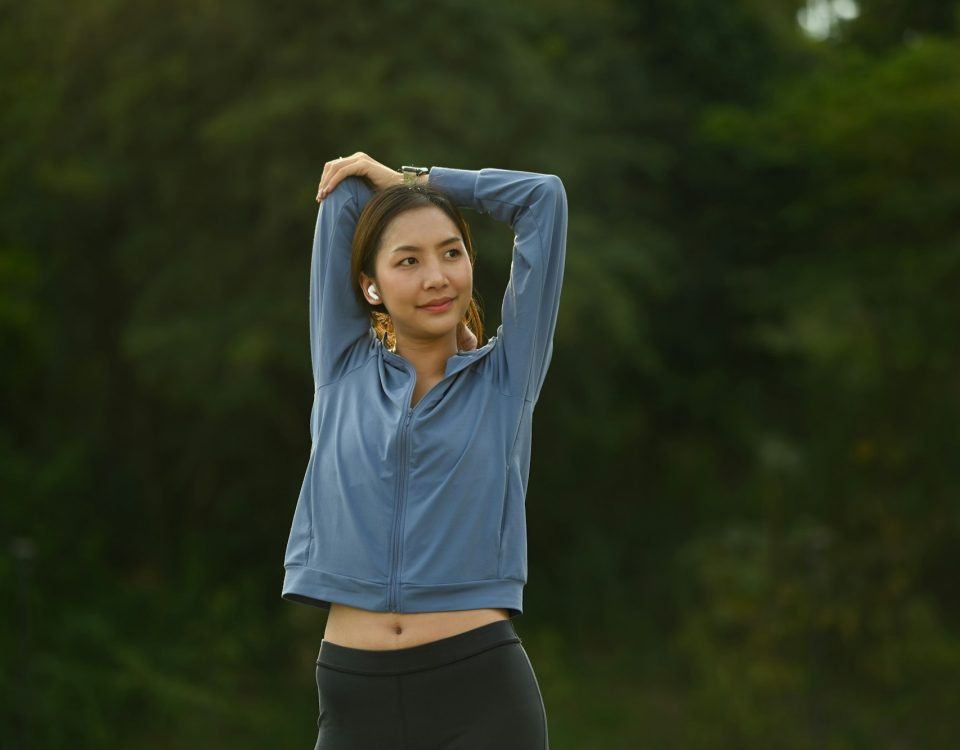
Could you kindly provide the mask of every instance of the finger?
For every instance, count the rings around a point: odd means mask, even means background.
[[[341,160],[342,156],[325,163],[318,187],[317,198],[318,201],[324,197],[329,191],[329,185],[330,177],[337,162]]]
[[[349,156],[340,158],[332,165],[331,172],[328,183],[326,187],[326,193],[329,194],[339,182],[340,182],[346,177],[352,175],[364,175],[368,172],[370,158],[362,152],[356,152]]]
[[[333,163],[324,188],[324,197],[330,193],[343,178],[350,174],[351,167],[350,163],[351,157],[342,157]]]
[[[368,173],[370,164],[372,160],[368,155],[363,152],[358,151],[351,155],[338,159],[333,165],[331,177],[331,182],[328,188],[328,193],[340,181],[345,177],[349,175],[365,175]]]
[[[331,181],[336,172],[345,160],[345,157],[339,157],[325,163],[324,168],[318,188],[317,199],[318,201],[326,197],[332,189],[333,185]]]
[[[320,181],[319,180],[316,198],[318,202],[321,198],[323,193],[323,189],[326,183],[326,180],[329,173],[330,166],[330,162],[326,162],[324,165]]]

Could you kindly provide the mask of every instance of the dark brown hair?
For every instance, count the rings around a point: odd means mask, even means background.
[[[427,206],[434,206],[440,209],[454,222],[462,236],[470,263],[475,266],[475,253],[468,225],[458,208],[440,191],[428,185],[419,184],[415,185],[394,185],[376,192],[368,201],[359,216],[352,244],[351,275],[354,292],[362,305],[370,312],[372,325],[378,337],[391,349],[395,346],[395,335],[390,317],[383,304],[372,305],[365,298],[360,287],[360,272],[375,279],[374,267],[382,236],[390,221],[405,211]],[[479,300],[475,291],[462,322],[470,328],[477,338],[478,347],[483,345],[483,326]]]

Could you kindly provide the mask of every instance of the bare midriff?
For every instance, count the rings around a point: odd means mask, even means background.
[[[500,620],[509,619],[508,609],[494,608],[416,613],[398,613],[370,611],[332,602],[328,615],[323,640],[339,645],[358,649],[385,650],[406,648],[449,637]]]

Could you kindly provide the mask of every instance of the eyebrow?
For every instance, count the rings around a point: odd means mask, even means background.
[[[401,245],[390,251],[393,253],[403,251],[419,251],[421,247],[413,245]],[[453,242],[462,242],[462,237],[454,236],[442,241],[435,246],[439,248]]]

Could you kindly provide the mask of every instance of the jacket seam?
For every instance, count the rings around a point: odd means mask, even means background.
[[[533,214],[535,227],[538,239],[537,246],[540,256],[541,282],[539,286],[536,309],[542,313],[544,296],[546,287],[546,265],[544,249],[543,236],[539,223],[536,219],[536,214]],[[523,397],[526,401],[530,390],[534,367],[534,356],[531,356],[528,364],[527,371],[522,390]],[[531,339],[531,345],[538,340],[543,321],[543,315],[539,313],[536,317],[536,324]]]
[[[287,569],[294,569],[299,568],[314,571],[328,575],[350,579],[378,585],[383,585],[384,581],[354,576],[322,568],[317,568],[307,565],[297,565],[291,564],[284,567]]]
[[[374,358],[376,355],[376,351],[374,350],[357,365],[343,372],[334,379],[315,385],[315,391],[319,391],[321,389],[338,383],[348,375],[357,370],[367,365],[370,359]]]
[[[519,214],[530,213],[533,218],[533,223],[537,236],[536,246],[539,253],[540,269],[545,272],[546,268],[542,227],[537,219],[537,213],[533,211],[531,204],[518,203],[492,198],[480,198],[481,202],[488,202],[511,206],[520,209]],[[534,363],[531,357],[527,370],[526,376],[523,382],[522,395],[525,400],[533,400],[527,398],[530,388]],[[536,309],[542,310],[543,297],[545,292],[546,285],[545,278],[539,287]],[[537,326],[533,332],[532,340],[536,341],[542,323],[541,316],[537,315]],[[518,214],[515,224],[519,223],[520,219]]]
[[[472,363],[466,367],[460,372],[467,372],[478,377],[493,386],[497,393],[505,397],[514,399],[519,398],[523,398],[521,394],[513,393],[503,389],[497,379],[486,374],[474,366],[477,363]]]
[[[426,582],[404,581],[401,584],[402,587],[415,587],[419,588],[434,587],[443,587],[468,583],[484,583],[492,581],[514,580],[523,582],[523,579],[507,576],[502,576],[498,575],[486,578],[457,580],[441,582]]]

